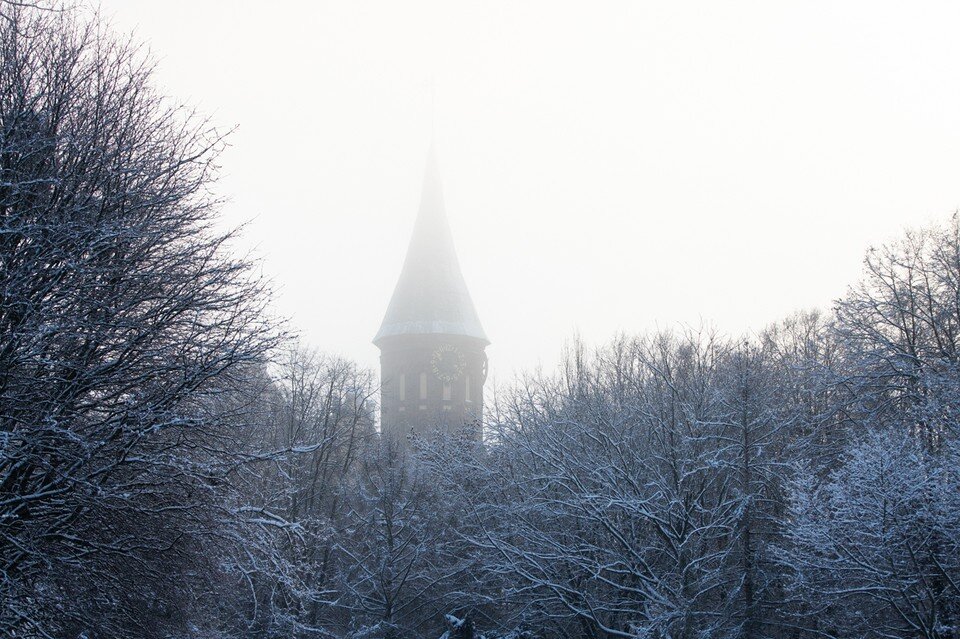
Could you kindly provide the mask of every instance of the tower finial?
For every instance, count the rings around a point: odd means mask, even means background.
[[[430,134],[431,146],[433,146],[435,142],[435,137],[436,103],[436,79],[435,74],[431,74],[429,83],[430,91]]]

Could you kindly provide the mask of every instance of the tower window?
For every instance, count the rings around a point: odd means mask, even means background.
[[[450,382],[444,382],[443,384],[442,397],[444,401],[451,401],[452,391]]]
[[[401,374],[399,378],[399,397],[400,401],[405,401],[406,397],[406,391],[405,374]]]
[[[420,375],[420,399],[423,400],[427,398],[427,374],[423,371]]]
[[[465,402],[472,402],[471,395],[471,389],[470,378],[468,374],[465,378]]]

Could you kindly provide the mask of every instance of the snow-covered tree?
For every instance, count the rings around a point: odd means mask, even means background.
[[[339,596],[337,607],[346,613],[352,635],[388,639],[431,634],[430,630],[438,627],[449,605],[456,605],[450,596],[459,592],[465,569],[455,545],[456,520],[450,517],[449,503],[426,463],[419,463],[416,452],[406,443],[384,436],[369,446],[361,461],[356,491],[349,502],[350,511],[345,514],[346,529],[338,542],[340,568],[337,585]]]
[[[895,427],[867,434],[843,456],[842,464],[821,484],[808,473],[799,472],[793,485],[791,507],[787,518],[790,544],[785,556],[795,574],[793,593],[802,602],[798,616],[803,627],[827,637],[904,637],[945,638],[955,636],[960,627],[960,485],[956,455],[931,455],[916,437]]]
[[[246,369],[262,359],[277,337],[264,310],[265,290],[248,263],[229,254],[232,233],[216,230],[217,201],[210,189],[222,135],[151,87],[151,61],[135,43],[112,37],[103,22],[73,11],[42,11],[6,4],[0,25],[0,634],[27,636],[165,636],[191,627],[198,609],[208,605],[233,551],[257,537],[232,506],[227,479],[232,463],[217,446],[223,419],[210,409]]]
[[[957,532],[960,528],[957,469],[957,422],[960,397],[957,350],[960,319],[960,224],[956,215],[947,223],[905,233],[904,239],[870,251],[865,260],[865,275],[837,304],[834,334],[841,360],[832,370],[833,398],[837,413],[843,415],[845,444],[831,449],[827,463],[803,454],[792,458],[797,468],[791,487],[791,509],[783,524],[789,538],[783,548],[784,566],[791,580],[797,626],[826,636],[947,637],[957,634],[958,602]],[[822,428],[825,438],[836,431]]]
[[[490,558],[485,570],[504,583],[504,597],[515,602],[518,621],[551,634],[590,637],[689,636],[719,635],[742,621],[728,614],[731,587],[726,572],[742,499],[732,490],[729,451],[723,446],[725,408],[719,385],[719,368],[729,347],[710,336],[690,335],[679,338],[661,335],[645,340],[618,340],[591,359],[575,348],[559,378],[530,378],[503,402],[495,428],[497,445],[490,455],[491,488],[474,500],[486,528],[472,540]]]
[[[287,583],[279,583],[273,570],[262,570],[252,577],[259,599],[255,636],[313,636],[340,622],[331,603],[340,597],[335,584],[339,561],[337,547],[347,527],[351,496],[359,480],[359,459],[374,437],[375,384],[371,373],[342,358],[328,356],[303,346],[291,345],[272,366],[264,394],[255,403],[258,409],[254,418],[247,421],[235,450],[246,459],[235,481],[240,484],[248,510],[269,517],[292,533],[280,541],[278,551],[287,563],[296,567],[298,576]],[[237,400],[251,400],[250,392]]]
[[[836,304],[837,328],[851,363],[847,384],[854,389],[855,404],[848,409],[866,423],[900,421],[906,429],[917,431],[932,446],[937,446],[946,431],[956,432],[960,409],[960,243],[960,215],[955,214],[948,223],[907,232],[902,240],[869,251],[865,260],[865,276]]]

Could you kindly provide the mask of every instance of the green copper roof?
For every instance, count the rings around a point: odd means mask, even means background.
[[[376,345],[384,338],[400,335],[429,334],[441,334],[473,337],[489,343],[479,320],[460,268],[445,211],[435,152],[432,146],[428,158],[422,191],[420,208],[401,273],[380,328],[373,341]]]

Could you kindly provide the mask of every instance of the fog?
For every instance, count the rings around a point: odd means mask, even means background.
[[[517,370],[555,363],[563,341],[576,332],[593,343],[614,333],[705,322],[732,333],[755,330],[797,309],[829,306],[857,276],[865,248],[897,236],[902,228],[944,218],[960,204],[960,68],[955,63],[960,4],[834,3],[285,2],[104,0],[102,9],[116,27],[149,42],[159,57],[158,80],[164,91],[195,106],[224,128],[237,127],[222,158],[225,224],[249,223],[240,250],[254,249],[278,291],[276,308],[312,344],[376,367],[377,350],[371,343],[396,281],[416,214],[428,144],[434,131],[449,217],[466,280],[492,345],[489,350],[494,379],[508,378]]]
[[[480,639],[960,637],[960,123],[960,58],[955,54],[960,6],[856,4],[444,3],[107,1],[98,16],[87,0],[0,0],[0,637],[189,639]],[[563,349],[578,334],[597,351]]]

